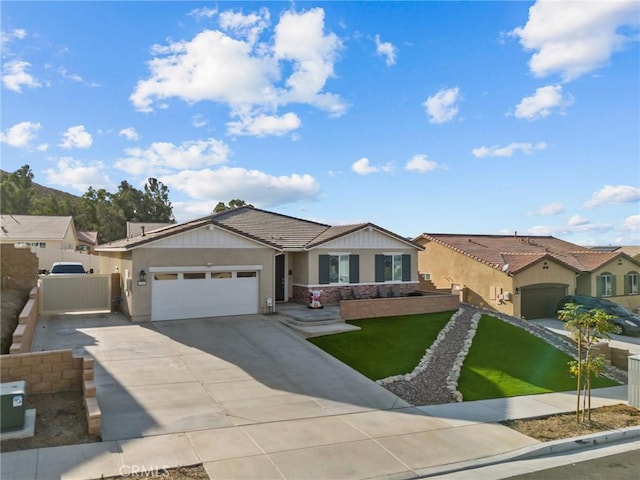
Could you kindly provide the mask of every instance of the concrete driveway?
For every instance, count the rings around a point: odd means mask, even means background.
[[[499,424],[464,420],[470,412],[457,412],[450,418],[430,416],[428,408],[415,408],[293,333],[271,317],[255,316],[133,324],[117,315],[52,317],[41,322],[33,349],[72,348],[89,351],[95,358],[97,396],[103,415],[103,443],[74,447],[61,456],[52,449],[42,449],[37,458],[47,475],[59,470],[61,477],[96,478],[102,473],[133,465],[183,465],[203,462],[211,478],[350,479],[419,477],[442,465],[471,461],[538,444],[532,439]],[[23,459],[22,468],[31,466],[31,459]],[[17,455],[2,459],[19,463]]]
[[[321,417],[344,413],[381,409],[406,408],[407,403],[299,337],[278,322],[263,316],[247,316],[133,324],[115,313],[93,317],[67,316],[51,317],[40,330],[35,342],[37,349],[72,348],[78,352],[83,348],[94,357],[97,397],[103,416],[103,440],[112,440],[293,419]]]

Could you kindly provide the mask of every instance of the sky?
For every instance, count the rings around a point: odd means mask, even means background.
[[[161,1],[61,2],[1,1],[0,6],[2,67],[1,72],[0,166],[8,172],[30,164],[35,182],[81,196],[90,186],[115,192],[123,179],[140,190],[151,176],[168,186],[176,220],[182,222],[208,215],[218,202],[240,199],[267,210],[333,225],[370,222],[407,237],[430,233],[549,235],[582,245],[640,245],[640,4],[636,1],[537,1],[313,2],[180,2]]]

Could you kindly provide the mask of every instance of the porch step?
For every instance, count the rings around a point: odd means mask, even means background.
[[[282,323],[296,332],[305,338],[309,338],[346,332],[351,331],[360,330],[360,328],[354,325],[348,324],[343,321],[339,322],[327,323],[320,325],[310,325],[309,322],[297,322],[293,321],[289,318],[283,317]]]

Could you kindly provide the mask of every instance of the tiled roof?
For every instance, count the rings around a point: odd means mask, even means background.
[[[252,207],[242,207],[224,211],[185,223],[167,227],[140,235],[100,245],[97,250],[127,250],[161,239],[211,224],[280,250],[301,250],[315,247],[340,237],[370,226],[377,230],[407,243],[419,249],[423,247],[393,233],[369,223],[339,226],[332,226],[263,210]]]
[[[544,259],[551,259],[577,272],[586,272],[594,270],[624,254],[620,252],[605,252],[595,251],[549,236],[531,236],[525,237],[514,235],[475,235],[453,234],[431,234],[425,233],[415,240],[426,239],[438,243],[500,270],[504,269],[512,273],[516,273]]]
[[[4,214],[0,216],[0,237],[4,240],[8,239],[25,240],[59,240],[64,238],[73,221],[72,216],[46,216],[16,215]]]

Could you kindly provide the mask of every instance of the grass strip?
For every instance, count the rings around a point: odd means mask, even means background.
[[[484,315],[481,319],[469,353],[464,363],[459,381],[458,388],[466,401],[575,390],[576,386],[576,379],[568,373],[568,363],[571,357],[545,342],[521,329],[493,317]],[[615,381],[602,377],[592,380],[592,388],[598,388],[619,385]]]
[[[371,379],[375,380],[394,375],[409,373],[416,367],[428,348],[432,345],[439,333],[455,312],[450,311],[436,313],[357,320],[348,323],[358,326],[362,330],[312,338],[309,341]]]

